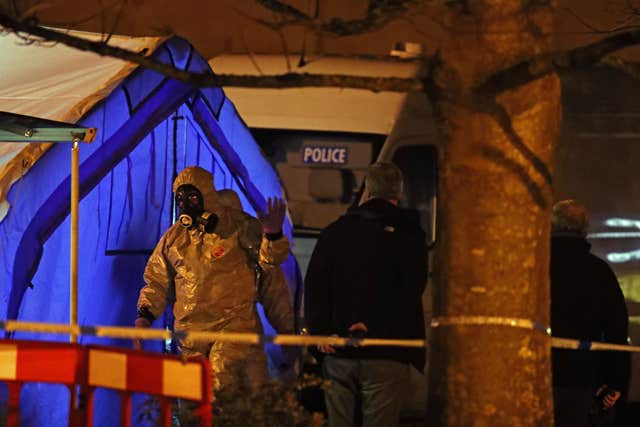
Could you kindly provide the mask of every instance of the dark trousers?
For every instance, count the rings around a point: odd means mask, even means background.
[[[615,420],[615,407],[603,412],[594,413],[590,413],[594,402],[594,397],[596,389],[592,387],[579,387],[557,386],[553,388],[554,406],[554,419],[556,427],[612,427]]]
[[[393,427],[398,425],[403,394],[408,384],[410,365],[392,360],[364,359],[353,359],[325,356],[322,365],[324,379],[330,381],[325,393],[329,427],[351,427],[355,425],[356,402],[360,399],[362,403],[362,417],[363,427]]]

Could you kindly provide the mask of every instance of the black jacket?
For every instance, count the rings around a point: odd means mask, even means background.
[[[350,211],[326,228],[319,238],[310,261],[305,280],[305,321],[311,334],[348,336],[348,329],[353,323],[362,322],[368,327],[367,338],[425,339],[424,320],[421,297],[426,285],[428,270],[428,261],[425,235],[419,224],[417,212],[399,208],[382,199],[373,199]],[[412,363],[421,371],[424,366],[424,349],[366,347],[338,349],[337,357],[382,358]]]
[[[567,234],[553,236],[551,246],[551,324],[553,336],[567,338],[623,344],[627,344],[628,328],[628,317],[624,297],[616,277],[606,262],[590,253],[590,244],[581,236]],[[628,353],[614,352],[553,349],[552,354],[553,382],[555,386],[574,386],[597,387],[602,384],[607,384],[619,390],[624,390],[628,382],[629,370],[629,362]]]

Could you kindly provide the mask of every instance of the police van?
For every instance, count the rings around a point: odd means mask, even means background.
[[[435,241],[438,163],[438,139],[429,103],[422,93],[409,94],[335,88],[258,89],[228,88],[226,92],[275,166],[286,189],[292,220],[295,226],[294,251],[304,273],[319,232],[342,214],[358,197],[367,165],[374,161],[392,161],[402,169],[405,180],[404,205],[418,210],[430,244]],[[554,164],[554,191],[556,199],[576,198],[585,203],[591,214],[590,240],[595,254],[607,260],[616,272],[626,298],[630,316],[630,335],[633,343],[640,343],[640,241],[640,203],[640,186],[634,184],[638,171],[633,159],[640,157],[640,95],[640,85],[616,70],[601,68],[562,76],[564,121]],[[344,74],[378,77],[417,77],[423,72],[417,62],[392,57],[385,59],[355,59],[339,57],[306,58],[304,65],[289,70],[286,63],[297,64],[300,58],[280,55],[224,55],[210,60],[214,72],[245,74],[277,74],[290,71],[323,74]],[[414,372],[409,410],[420,411],[426,397],[426,378]],[[630,388],[629,401],[640,402],[640,357],[633,356],[634,381]],[[431,287],[427,286],[423,300],[426,323],[431,319]]]
[[[321,230],[344,213],[360,196],[365,172],[368,165],[377,160],[392,161],[402,169],[405,180],[403,205],[420,210],[422,224],[430,243],[434,242],[437,177],[437,156],[435,129],[429,120],[430,114],[424,95],[332,88],[270,89],[226,88],[225,93],[235,105],[265,153],[274,165],[285,188],[294,230],[294,251],[304,277],[309,259]],[[324,74],[344,74],[387,77],[414,77],[421,71],[415,62],[390,57],[386,60],[372,59],[355,60],[337,57],[310,58],[305,66],[291,71]],[[236,74],[277,74],[287,72],[287,59],[281,55],[254,55],[253,59],[246,55],[224,55],[211,59],[210,63],[215,73]],[[413,389],[407,392],[407,413],[415,413],[417,417],[424,412],[427,386],[426,376],[414,370],[412,377]],[[429,289],[423,297],[427,323],[431,317],[431,299]],[[295,63],[300,59],[291,57],[288,62]],[[261,70],[255,69],[254,60]]]

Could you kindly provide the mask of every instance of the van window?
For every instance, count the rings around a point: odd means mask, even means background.
[[[316,244],[317,242],[318,236],[306,235],[298,235],[293,236],[294,243],[293,247],[295,247],[293,251],[298,262],[299,267],[303,278],[305,277],[308,265]]]
[[[281,180],[287,196],[287,202],[296,234],[313,232],[317,234],[328,225],[342,215],[354,201],[361,187],[367,166],[375,160],[385,139],[384,135],[361,134],[338,132],[288,130],[259,130],[253,129],[253,133],[266,155],[274,166]]]
[[[294,227],[292,251],[298,261],[303,278],[306,273],[308,263],[321,230],[341,216],[358,196],[362,185],[367,166],[376,159],[385,140],[386,135],[319,131],[309,131],[282,129],[253,129],[252,133],[261,147],[265,155],[276,169],[286,192],[288,207]]]
[[[417,209],[420,213],[421,225],[430,243],[435,242],[435,226],[437,183],[437,151],[434,145],[410,145],[399,147],[394,154],[392,161],[402,170],[404,179],[404,196],[400,203],[402,207]]]

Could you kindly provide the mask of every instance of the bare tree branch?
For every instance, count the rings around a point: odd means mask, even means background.
[[[370,0],[365,19],[345,20],[338,18],[333,18],[328,22],[323,24],[321,28],[325,32],[340,36],[347,36],[360,34],[377,30],[383,27],[397,18],[406,14],[411,6],[421,2],[418,0]]]
[[[344,75],[325,75],[289,73],[269,76],[233,75],[215,75],[211,73],[196,73],[185,71],[157,61],[142,54],[114,46],[98,41],[92,41],[54,30],[39,26],[34,20],[18,21],[0,12],[0,26],[6,30],[15,32],[23,37],[25,33],[31,36],[30,42],[47,41],[57,42],[80,50],[92,52],[102,56],[108,56],[128,61],[158,72],[168,77],[187,82],[199,87],[222,87],[226,86],[268,88],[305,87],[336,87],[360,89],[375,91],[409,92],[422,91],[423,87],[423,81],[415,78],[371,77]]]
[[[240,32],[241,40],[250,60],[255,68],[259,75],[264,75],[263,71],[257,62],[255,56],[253,52],[249,47],[245,36],[244,30],[241,29]]]
[[[286,38],[282,30],[278,30],[277,33],[279,37],[283,51],[283,55],[285,59],[287,68],[287,72],[291,72],[292,69],[290,60],[289,55],[288,44],[287,46]]]
[[[106,25],[106,17],[107,17],[106,13],[102,13],[101,15],[100,13],[100,25],[101,41],[104,43],[108,43],[108,41],[105,41]],[[103,9],[102,1],[98,0],[98,3],[101,9]]]
[[[51,4],[41,3],[36,3],[25,10],[21,10],[15,0],[13,0],[12,3],[15,16],[23,17],[35,16],[39,12],[47,9],[51,7]]]
[[[631,30],[640,28],[638,24],[634,24],[631,22],[637,21],[639,17],[634,14],[629,14],[629,16],[625,17],[621,24],[611,28],[607,29],[599,28],[592,24],[588,22],[578,14],[569,7],[562,8],[579,22],[592,33],[601,34],[608,34]]]
[[[635,79],[640,80],[640,63],[637,62],[627,61],[619,57],[613,56],[605,58],[600,62],[603,64],[621,71],[631,77]]]
[[[340,37],[356,35],[378,30],[399,17],[406,15],[410,7],[423,2],[425,0],[369,0],[367,11],[364,18],[347,20],[335,16],[326,22],[320,22],[296,8],[279,0],[254,0],[259,4],[265,8],[274,12],[290,18],[288,21],[284,21],[279,25],[303,25],[308,27],[317,33],[320,32],[329,34]]]
[[[525,84],[552,72],[567,69],[588,67],[596,64],[606,56],[611,53],[626,47],[640,43],[640,29],[613,35],[580,47],[557,53],[539,56],[522,62],[497,72],[476,87],[477,91],[484,94],[498,94]]]
[[[247,13],[236,7],[231,7],[238,15],[255,23],[263,26],[271,30],[276,31],[287,25],[293,24],[297,22],[296,20],[282,20],[279,22],[270,22],[266,20],[253,16]]]
[[[629,0],[626,0],[625,2],[627,12],[633,15],[640,15],[640,8],[637,7],[633,5],[633,2]]]
[[[194,73],[178,69],[170,65],[161,63],[147,56],[98,41],[92,41],[54,30],[39,26],[34,18],[19,20],[0,12],[0,26],[21,36],[27,43],[48,41],[61,43],[74,48],[128,61],[161,73],[166,76],[190,83],[200,87],[215,87],[228,86],[274,88],[297,87],[325,87],[329,86],[377,91],[391,91],[400,92],[425,91],[425,80],[414,78],[386,78],[344,75],[322,75],[290,73],[268,76],[232,75],[214,75],[210,73]],[[640,29],[612,35],[591,44],[558,53],[536,57],[497,72],[475,88],[478,93],[484,95],[494,95],[520,86],[557,70],[590,66],[597,63],[608,54],[625,47],[640,43]],[[396,11],[417,0],[371,0],[370,9],[374,15],[390,8]],[[265,4],[286,6],[282,2],[275,0],[255,0]],[[298,16],[296,12],[286,8],[290,16]]]
[[[113,22],[110,30],[107,36],[104,41],[104,43],[108,43],[115,32],[124,11],[124,2],[122,2],[119,7],[115,18]]]
[[[265,8],[270,10],[276,13],[281,15],[288,16],[294,19],[302,22],[307,21],[312,21],[312,18],[298,9],[290,5],[278,0],[256,0],[256,2]]]
[[[97,11],[79,19],[72,21],[59,22],[53,21],[47,21],[47,25],[57,27],[74,28],[78,26],[89,22],[97,18],[102,18],[105,14],[125,0],[115,0],[105,5],[100,7]]]
[[[11,0],[11,4],[13,11],[14,14],[18,15],[19,11],[19,9],[16,0]]]
[[[339,58],[365,60],[375,60],[402,63],[421,63],[433,59],[426,56],[428,55],[418,55],[409,57],[395,56],[376,54],[349,54],[337,53],[325,54],[319,53],[321,54],[307,55],[305,59],[305,63],[309,63],[324,58]]]
[[[279,25],[277,29],[275,30],[279,38],[281,44],[282,50],[286,63],[288,73],[292,71],[291,62],[289,56],[289,50],[286,37],[283,29],[284,25]],[[285,16],[279,15],[275,19],[281,24],[285,20]]]

